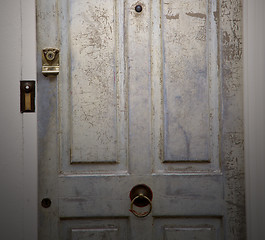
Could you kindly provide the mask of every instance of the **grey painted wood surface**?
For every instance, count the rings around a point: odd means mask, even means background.
[[[52,201],[51,208],[45,209],[40,207],[40,239],[76,239],[80,238],[139,239],[191,239],[245,239],[244,179],[243,131],[242,60],[242,7],[240,1],[191,0],[171,1],[84,1],[39,1],[37,6],[38,46],[38,66],[41,66],[41,48],[50,47],[60,48],[61,70],[58,78],[45,78],[38,72],[39,142],[39,198],[49,197]],[[154,195],[152,213],[147,217],[140,220],[129,212],[130,205],[129,194],[131,188],[140,182],[150,186]],[[142,4],[143,11],[138,14],[135,10],[136,4]]]

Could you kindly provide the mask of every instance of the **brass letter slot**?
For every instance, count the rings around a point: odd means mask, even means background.
[[[21,113],[28,112],[35,112],[35,81],[21,81],[20,84],[20,94],[21,100],[20,109]]]
[[[59,74],[59,49],[53,48],[46,48],[42,50],[42,72],[44,76],[49,77],[53,77]]]

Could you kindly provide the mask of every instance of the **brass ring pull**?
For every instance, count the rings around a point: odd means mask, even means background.
[[[141,193],[135,197],[131,202],[131,208],[130,210],[135,216],[143,218],[141,217],[145,217],[149,215],[152,209],[152,203],[150,199],[146,196]],[[141,213],[137,212],[133,209],[133,207],[135,200],[139,199],[138,200],[142,199],[146,199],[149,203],[149,210],[145,212]]]

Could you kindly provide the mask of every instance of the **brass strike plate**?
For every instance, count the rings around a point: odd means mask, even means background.
[[[20,109],[21,113],[28,112],[35,112],[35,81],[20,81],[20,99],[21,97],[20,105]]]
[[[60,69],[59,64],[59,49],[55,48],[46,48],[42,50],[42,72],[44,76],[49,77],[53,77],[57,75],[58,75]]]

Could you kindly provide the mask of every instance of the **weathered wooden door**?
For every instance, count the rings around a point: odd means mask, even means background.
[[[74,240],[126,239],[137,240],[173,239],[230,240],[245,239],[242,97],[242,9],[241,0],[43,0],[37,0],[38,79],[39,197],[39,239],[44,240],[51,239]],[[149,216],[139,218],[131,212],[130,190],[139,183],[149,186],[153,193],[152,203],[143,208],[132,205],[137,214],[145,213],[153,206]],[[46,47],[54,47],[60,49],[60,74],[56,77],[44,77],[41,72],[41,52]]]

